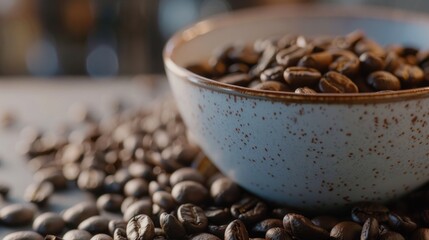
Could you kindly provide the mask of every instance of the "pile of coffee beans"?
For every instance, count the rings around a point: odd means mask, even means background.
[[[427,186],[398,201],[385,206],[378,203],[364,202],[350,207],[350,213],[343,215],[319,215],[278,206],[267,202],[247,192],[217,171],[196,145],[188,140],[185,127],[173,105],[167,102],[150,111],[124,109],[106,119],[96,120],[88,114],[80,115],[78,125],[71,128],[64,128],[58,136],[43,134],[31,129],[24,130],[19,148],[27,157],[28,166],[34,173],[34,182],[25,190],[24,198],[29,204],[10,204],[0,208],[0,227],[27,226],[29,230],[15,232],[6,236],[3,240],[113,240],[150,240],[154,239],[229,240],[265,239],[270,240],[326,240],[330,239],[347,240],[398,240],[403,239],[420,240],[429,239],[429,192]],[[94,200],[81,202],[59,213],[43,211],[51,202],[50,197],[58,192],[76,188],[90,193]],[[8,187],[0,184],[0,194],[7,200]]]
[[[260,90],[292,92],[303,94],[330,93],[361,93],[385,91],[391,91],[429,86],[429,51],[421,51],[413,46],[391,45],[384,47],[368,37],[361,31],[356,31],[344,36],[329,37],[325,36],[310,38],[299,35],[288,34],[282,37],[275,37],[258,40],[251,44],[236,44],[217,49],[207,61],[188,66],[187,69],[195,73],[220,82]]]

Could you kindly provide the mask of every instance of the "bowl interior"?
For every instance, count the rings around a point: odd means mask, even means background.
[[[201,22],[177,34],[167,45],[165,53],[179,66],[183,66],[200,61],[207,58],[215,48],[236,42],[250,42],[262,37],[281,36],[287,33],[302,34],[306,36],[325,35],[337,35],[346,34],[357,29],[361,29],[370,37],[382,44],[400,43],[429,49],[429,17],[424,16],[413,13],[400,12],[386,9],[364,7],[358,8],[309,5],[299,6],[284,6],[249,10],[219,17]]]

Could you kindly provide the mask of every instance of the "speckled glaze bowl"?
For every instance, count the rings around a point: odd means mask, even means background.
[[[254,90],[224,84],[193,74],[182,67],[206,58],[215,47],[240,40],[248,42],[259,38],[291,32],[307,35],[345,34],[356,29],[362,29],[371,37],[383,44],[392,43],[406,43],[429,49],[429,18],[415,14],[370,8],[343,8],[327,6],[277,6],[272,8],[253,9],[200,22],[178,33],[170,39],[164,50],[164,57],[167,75],[181,114],[192,135],[218,168],[244,188],[270,201],[306,210],[323,210],[342,207],[358,201],[386,201],[404,194],[426,183],[429,178],[429,88],[380,93],[337,95],[328,94],[307,96],[291,93]]]

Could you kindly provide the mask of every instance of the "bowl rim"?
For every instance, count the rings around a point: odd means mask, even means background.
[[[340,5],[322,4],[281,4],[271,6],[257,7],[225,13],[197,22],[175,33],[167,42],[163,51],[163,57],[165,68],[181,78],[195,85],[219,92],[247,98],[263,99],[271,101],[293,103],[300,102],[348,104],[355,103],[395,102],[404,100],[429,97],[429,87],[424,87],[394,91],[363,93],[353,93],[331,94],[327,93],[309,94],[303,94],[291,92],[284,92],[252,89],[223,83],[201,76],[190,71],[173,61],[172,57],[176,48],[189,41],[200,36],[229,25],[231,21],[235,21],[262,14],[281,11],[284,17],[329,17],[369,19],[395,21],[414,23],[425,23],[429,25],[429,15],[385,7],[373,6]],[[308,7],[312,7],[312,11],[308,11]]]

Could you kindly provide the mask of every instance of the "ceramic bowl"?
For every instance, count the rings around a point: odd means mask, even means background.
[[[208,156],[221,171],[249,191],[270,201],[306,210],[339,208],[358,201],[386,201],[402,195],[426,183],[429,178],[429,88],[425,88],[382,93],[301,95],[293,93],[253,90],[224,84],[190,73],[183,66],[207,58],[213,49],[239,40],[249,42],[258,38],[289,33],[299,33],[307,36],[345,34],[357,29],[365,31],[368,36],[384,44],[393,43],[405,43],[429,49],[429,18],[415,14],[371,8],[343,8],[328,6],[277,6],[235,13],[200,22],[178,33],[170,39],[164,50],[164,60],[169,81],[180,112],[192,135]]]

